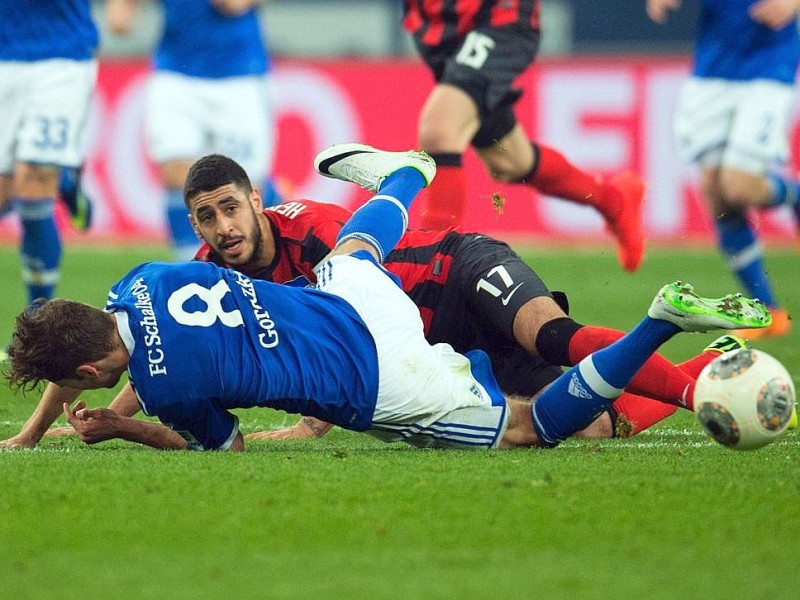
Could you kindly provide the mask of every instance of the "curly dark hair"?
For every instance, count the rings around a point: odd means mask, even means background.
[[[249,195],[252,190],[252,185],[244,169],[234,160],[226,156],[218,154],[211,154],[201,158],[192,165],[188,173],[184,186],[183,193],[185,204],[189,207],[189,202],[198,194],[211,191],[228,184],[232,183],[238,188],[244,191]]]
[[[79,365],[99,360],[115,349],[115,323],[109,314],[97,308],[75,301],[60,299],[48,300],[38,299],[16,317],[11,343],[8,349],[9,361],[5,374],[10,388],[25,391],[37,388],[42,381],[58,381],[74,376]]]

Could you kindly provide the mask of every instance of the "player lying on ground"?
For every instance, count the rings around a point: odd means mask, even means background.
[[[397,276],[422,315],[426,337],[430,343],[448,343],[461,354],[477,347],[487,352],[502,391],[529,400],[560,375],[559,365],[570,366],[622,336],[620,331],[575,323],[554,298],[542,280],[506,244],[485,236],[450,229],[443,232],[415,230],[406,231],[396,249],[389,254],[384,266]],[[234,268],[253,278],[298,284],[317,281],[313,269],[330,252],[349,211],[337,206],[309,201],[291,202],[263,211],[260,196],[241,167],[227,157],[214,155],[198,160],[190,171],[185,190],[186,200],[197,234],[208,243],[198,254],[199,259]],[[677,406],[692,408],[695,376],[717,353],[705,352],[677,368],[659,354],[650,357],[625,392],[583,435],[608,438],[615,433],[617,418],[626,434],[635,434],[675,412]],[[18,434],[0,443],[0,447],[33,447],[61,413],[61,404],[75,400],[75,391],[49,385],[33,414]],[[260,437],[307,437],[326,430],[327,425],[307,417],[288,430],[253,434]],[[377,191],[381,177],[367,168],[349,174],[324,166],[327,175],[350,181],[350,174],[361,186]],[[137,401],[127,385],[110,407],[129,417],[139,410]],[[347,145],[354,150],[374,150],[362,145]]]
[[[126,369],[142,409],[170,426],[126,417],[110,409],[62,406],[66,417],[85,443],[121,438],[163,449],[244,449],[244,440],[231,409],[263,406],[311,416],[388,441],[405,441],[413,445],[465,448],[551,447],[590,423],[611,404],[658,346],[679,332],[769,325],[769,314],[760,302],[732,295],[720,300],[704,300],[679,283],[662,287],[642,322],[629,334],[567,371],[532,404],[503,398],[485,354],[478,350],[462,356],[446,344],[428,344],[417,308],[379,263],[399,240],[407,224],[407,209],[417,192],[431,181],[436,168],[424,152],[399,155],[332,148],[322,153],[321,159],[387,174],[382,191],[354,214],[341,229],[332,255],[317,268],[317,288],[298,288],[250,279],[241,273],[204,263],[175,264],[149,263],[135,268],[112,287],[105,311],[69,300],[44,301],[17,317],[10,349],[9,384],[25,389],[45,380],[76,391],[115,386]]]

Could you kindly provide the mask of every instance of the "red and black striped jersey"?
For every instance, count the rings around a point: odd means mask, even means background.
[[[439,46],[443,41],[463,38],[468,32],[479,26],[502,27],[521,22],[533,29],[539,30],[539,0],[404,0],[404,11],[403,26],[419,41],[428,46]]]
[[[327,255],[333,247],[339,231],[352,212],[336,205],[305,200],[288,202],[265,209],[264,214],[269,221],[275,244],[275,255],[271,265],[258,269],[238,268],[249,277],[282,283],[316,283],[316,277],[313,270]],[[437,309],[442,289],[447,282],[453,263],[454,254],[464,240],[464,236],[452,228],[444,231],[408,230],[384,263],[385,268],[399,277],[403,288],[418,307],[427,331]],[[195,255],[195,260],[227,266],[205,243]]]

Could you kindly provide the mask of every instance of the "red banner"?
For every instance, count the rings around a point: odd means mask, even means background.
[[[519,80],[525,92],[517,107],[518,116],[532,138],[556,147],[575,163],[588,170],[606,175],[628,169],[641,173],[649,183],[644,220],[650,240],[711,239],[710,223],[696,191],[696,174],[678,160],[670,125],[678,90],[689,66],[686,61],[610,57],[594,60],[540,61]],[[416,146],[417,115],[434,82],[419,61],[339,61],[279,61],[273,76],[273,110],[279,126],[273,171],[292,197],[306,197],[354,207],[368,197],[355,186],[323,178],[312,171],[315,152],[333,143],[359,141],[387,149],[403,150]],[[86,189],[96,201],[96,225],[80,239],[163,239],[162,194],[156,171],[147,157],[143,136],[143,93],[149,65],[144,61],[126,62],[108,61],[101,64],[98,88],[90,118]],[[528,187],[494,183],[471,151],[464,159],[468,174],[468,209],[462,226],[504,237],[573,241],[601,239],[604,234],[602,220],[593,210],[560,200],[540,196]],[[794,224],[787,209],[762,214],[760,230],[773,239],[794,239]],[[13,218],[0,223],[0,237],[7,238],[17,235]],[[506,201],[499,213],[491,199],[497,193]],[[793,141],[800,139],[796,117]]]

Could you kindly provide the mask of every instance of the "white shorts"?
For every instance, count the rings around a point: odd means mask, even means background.
[[[790,111],[794,100],[794,89],[790,85],[768,80],[759,80],[742,82],[691,77],[683,86],[679,97],[674,119],[674,130],[679,150],[683,159],[704,167],[728,166],[759,174],[765,172],[771,165],[784,162],[789,154],[788,133]]]
[[[80,166],[84,157],[84,130],[97,74],[97,62],[60,59],[51,59],[31,62],[17,61],[0,62],[0,174],[11,174],[15,162],[68,167]]]
[[[178,160],[194,161],[207,154],[218,153],[231,157],[242,166],[255,186],[259,187],[271,169],[274,135],[267,80],[264,76],[253,76],[210,79],[192,77],[170,72],[154,72],[149,79],[146,96],[146,130],[150,156],[157,164]]]
[[[376,344],[379,369],[379,392],[372,425],[366,432],[387,442],[402,441],[421,447],[495,448],[502,438],[508,423],[508,414],[506,402],[496,398],[494,402],[484,386],[473,377],[469,360],[446,344],[430,345],[424,337],[423,326],[417,307],[391,278],[373,262],[348,255],[334,257],[318,267],[318,288],[343,298],[353,307],[365,322]]]

